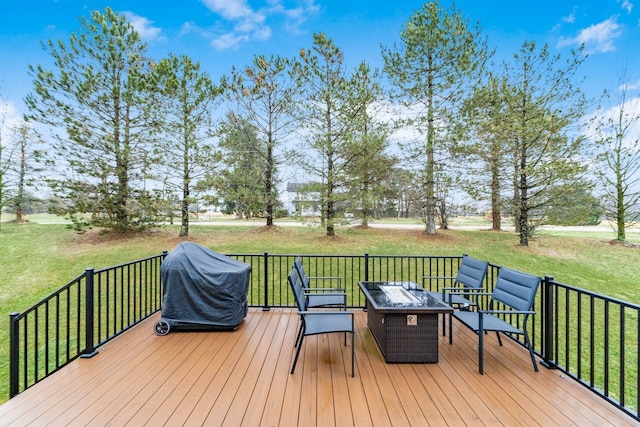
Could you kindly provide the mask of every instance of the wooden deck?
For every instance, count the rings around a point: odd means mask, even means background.
[[[261,311],[252,309],[241,327],[235,332],[172,332],[161,338],[151,331],[157,315],[108,343],[91,359],[78,360],[0,407],[0,426],[47,425],[145,425],[314,426],[350,425],[361,426],[493,425],[518,426],[550,425],[609,426],[636,425],[635,421],[560,372],[541,367],[538,373],[534,372],[527,351],[509,340],[500,348],[494,334],[488,335],[486,342],[485,376],[478,375],[477,368],[476,337],[464,327],[455,328],[453,346],[443,337],[440,342],[440,359],[438,364],[385,364],[367,327],[364,312],[357,313],[355,378],[350,377],[350,347],[344,347],[340,334],[307,337],[295,374],[289,374],[294,351],[293,344],[299,318],[294,310]]]

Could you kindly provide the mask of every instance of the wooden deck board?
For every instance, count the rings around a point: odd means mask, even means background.
[[[442,337],[439,344],[439,364],[386,364],[367,327],[365,314],[357,311],[355,341],[356,355],[355,378],[351,377],[350,339],[345,347],[342,335],[334,334],[306,337],[294,375],[289,373],[295,352],[293,345],[299,322],[295,311],[276,309],[266,312],[253,308],[236,332],[172,332],[163,337],[154,336],[152,327],[157,319],[156,315],[103,346],[94,358],[77,360],[45,380],[0,406],[0,426],[47,425],[179,425],[280,426],[309,425],[334,426],[459,425],[591,425],[604,426],[639,425],[634,420],[560,372],[540,367],[540,372],[535,373],[526,350],[507,339],[499,347],[494,333],[485,338],[485,376],[477,373],[477,336],[454,321],[454,344],[449,346],[448,338]]]

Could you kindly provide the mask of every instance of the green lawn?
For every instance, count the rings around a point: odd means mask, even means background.
[[[384,255],[405,254],[428,255],[459,255],[464,253],[501,265],[539,275],[552,275],[557,281],[640,304],[640,250],[637,246],[612,244],[613,233],[542,232],[527,248],[519,247],[517,236],[511,232],[493,232],[482,230],[457,230],[441,231],[435,236],[429,236],[418,230],[368,229],[338,228],[336,237],[326,237],[323,230],[313,227],[279,227],[272,231],[254,227],[221,225],[211,226],[200,225],[192,228],[189,239],[222,253],[325,254],[359,254]],[[59,224],[35,224],[19,225],[3,223],[0,232],[0,315],[5,317],[4,327],[0,327],[0,403],[8,398],[8,317],[11,312],[24,310],[80,274],[88,267],[99,269],[170,250],[181,241],[175,226],[133,235],[102,234],[94,229],[81,236]]]

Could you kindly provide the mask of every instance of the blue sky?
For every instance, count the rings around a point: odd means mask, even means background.
[[[380,45],[390,46],[397,41],[401,28],[413,11],[421,7],[424,1],[404,0],[174,0],[105,1],[101,0],[36,0],[32,1],[3,1],[0,7],[0,99],[12,114],[18,115],[24,109],[22,100],[32,86],[26,70],[29,64],[49,65],[51,61],[39,46],[41,41],[59,38],[66,42],[70,34],[79,30],[78,16],[88,17],[91,10],[103,10],[107,6],[126,15],[148,44],[150,56],[158,60],[170,53],[187,55],[200,62],[205,70],[216,80],[234,66],[240,67],[249,63],[254,54],[293,56],[303,47],[310,47],[313,32],[325,32],[344,51],[348,66],[354,66],[364,59],[376,67],[382,67]],[[626,69],[628,82],[636,94],[640,88],[640,5],[634,5],[633,0],[550,1],[457,0],[456,7],[473,23],[478,20],[492,47],[497,49],[497,60],[508,59],[526,39],[549,44],[553,52],[564,54],[584,42],[589,56],[581,71],[586,78],[583,88],[588,96],[597,97],[603,90],[616,91],[621,73]],[[446,8],[451,4],[447,1],[440,1]]]

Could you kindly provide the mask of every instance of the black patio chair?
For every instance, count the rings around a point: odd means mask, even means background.
[[[477,306],[477,295],[484,290],[484,282],[489,263],[476,259],[464,254],[456,276],[423,276],[423,288],[425,280],[434,279],[453,279],[453,285],[449,287],[443,287],[441,295],[441,300],[454,308],[468,310],[470,307]],[[445,315],[443,313],[443,335],[445,335],[446,328]],[[450,323],[452,314],[448,314]]]
[[[484,334],[488,331],[496,331],[498,342],[502,346],[500,332],[507,334],[524,335],[525,345],[529,351],[534,369],[537,373],[538,369],[527,330],[527,323],[529,316],[536,313],[532,309],[536,293],[541,282],[541,277],[531,275],[502,267],[499,273],[493,292],[489,294],[483,293],[491,296],[488,310],[478,310],[478,312],[464,311],[457,311],[452,315],[478,334],[479,343],[478,347],[479,357],[478,362],[480,374],[483,374],[483,356]],[[511,319],[519,316],[518,322],[510,323],[504,320],[507,316]],[[452,343],[452,326],[450,321],[449,328],[449,342]],[[501,309],[494,309],[494,305],[499,305]],[[521,325],[521,329],[512,324]]]
[[[310,287],[311,280],[320,281],[323,283],[328,280],[333,281],[337,280],[339,284],[342,279],[338,276],[307,276],[300,257],[296,257],[294,261],[294,266],[300,279],[303,288],[307,296],[307,303],[308,308],[332,307],[340,307],[346,310],[346,293],[344,288],[338,287]]]
[[[301,325],[298,331],[294,345],[297,349],[291,370],[292,375],[294,372],[303,342],[305,336],[329,333],[344,333],[345,347],[347,344],[347,333],[351,333],[351,361],[352,369],[351,376],[354,377],[354,361],[355,357],[354,342],[354,319],[353,312],[340,310],[328,311],[308,311],[308,307],[307,296],[304,291],[299,277],[294,267],[288,277],[289,283],[293,292],[301,321]]]

